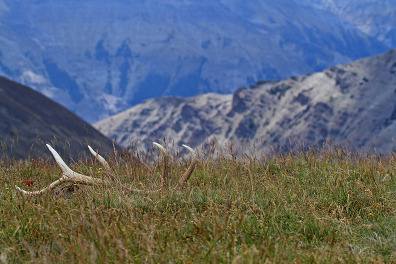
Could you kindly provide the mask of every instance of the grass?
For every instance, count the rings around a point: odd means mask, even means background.
[[[114,182],[113,187],[99,186],[82,186],[70,197],[55,197],[50,192],[37,198],[22,197],[13,186],[18,185],[28,190],[38,190],[60,177],[61,170],[50,160],[39,159],[19,161],[7,160],[0,161],[0,212],[0,262],[6,263],[186,263],[390,263],[396,259],[396,157],[394,153],[387,156],[351,152],[346,148],[330,145],[293,152],[278,153],[274,151],[267,153],[255,151],[248,155],[240,153],[232,144],[223,148],[215,144],[202,148],[197,168],[184,191],[179,193],[163,193],[147,195],[122,194],[120,183],[141,188],[153,188],[160,185],[160,158],[155,151],[149,169],[135,162],[135,153],[112,157],[109,162],[116,168],[117,177],[108,179]],[[107,177],[92,159],[82,159],[70,165],[76,171],[97,177]],[[179,153],[173,153],[169,170],[172,184],[188,165],[187,157],[182,159]],[[151,156],[140,153],[140,157],[146,159]]]

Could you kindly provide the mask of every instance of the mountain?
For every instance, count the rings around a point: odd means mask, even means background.
[[[322,72],[291,78],[281,81],[261,81],[248,88],[240,88],[231,95],[208,94],[187,98],[173,97],[150,99],[121,113],[94,124],[95,127],[110,138],[116,138],[117,142],[125,146],[136,140],[144,141],[153,133],[160,138],[166,137],[178,145],[182,143],[196,146],[204,142],[209,138],[215,137],[219,143],[223,144],[229,141],[250,143],[263,148],[277,144],[288,147],[289,139],[293,142],[303,141],[310,145],[321,145],[324,138],[331,138],[338,144],[348,145],[349,141],[357,150],[367,150],[373,147],[380,153],[396,152],[396,143],[391,139],[396,136],[396,48],[383,54],[359,60],[352,63],[331,67]]]
[[[21,85],[6,78],[0,76],[0,138],[2,149],[0,152],[0,158],[11,157],[22,158],[29,155],[32,156],[41,155],[47,151],[45,143],[50,143],[65,158],[71,157],[75,159],[82,156],[87,150],[87,144],[90,144],[94,149],[98,149],[103,153],[111,153],[113,150],[113,145],[111,141],[87,123],[70,111],[46,97],[28,87]]]
[[[366,33],[357,25],[342,17],[344,13],[334,12],[321,7],[294,0],[243,1],[239,0],[166,1],[146,0],[105,0],[67,1],[45,0],[38,1],[0,0],[0,73],[10,78],[33,88],[63,105],[89,122],[94,122],[126,109],[149,98],[174,95],[186,97],[209,92],[232,93],[238,87],[245,86],[262,79],[284,79],[294,75],[299,75],[322,70],[333,65],[348,62],[387,51],[394,42],[381,42],[377,35],[385,34],[384,27],[394,28],[393,20],[389,20],[372,36]],[[396,3],[390,3],[383,14],[396,11]],[[370,20],[371,12],[361,13],[362,19]],[[364,7],[369,8],[370,4],[365,2]]]
[[[296,0],[297,3],[304,5],[308,8],[313,7],[325,11],[330,12],[351,24],[355,26],[360,30],[368,35],[373,37],[391,47],[396,47],[396,29],[394,25],[396,25],[396,19],[395,0],[347,0],[349,1],[341,0]]]

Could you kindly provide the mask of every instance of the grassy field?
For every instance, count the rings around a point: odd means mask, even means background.
[[[161,185],[161,159],[157,151],[153,151],[151,156],[140,153],[139,158],[150,164],[149,168],[136,163],[136,154],[126,154],[110,157],[109,162],[115,169],[116,177],[106,175],[97,163],[89,158],[70,164],[73,170],[96,177],[108,178],[113,186],[82,186],[70,197],[48,193],[38,197],[24,197],[16,191],[14,184],[29,190],[38,190],[59,178],[61,171],[52,160],[37,159],[20,161],[10,160],[0,161],[0,211],[0,263],[7,263],[286,263],[395,263],[396,258],[396,157],[394,153],[387,156],[372,155],[368,153],[352,153],[347,149],[332,145],[289,153],[280,154],[275,151],[264,153],[257,150],[248,155],[240,153],[231,145],[220,147],[212,144],[200,150],[198,165],[184,192],[166,192],[146,195],[124,194],[120,183],[143,189],[151,189]],[[189,156],[182,157],[172,149],[169,170],[172,185],[189,165]]]

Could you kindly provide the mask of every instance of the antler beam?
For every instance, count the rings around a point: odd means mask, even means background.
[[[46,144],[53,156],[62,171],[62,177],[41,190],[37,191],[26,191],[17,186],[14,187],[26,196],[36,196],[47,192],[53,190],[58,186],[64,183],[70,182],[75,183],[88,185],[101,184],[110,184],[110,182],[102,179],[92,177],[77,173],[70,169],[55,150],[48,144]],[[122,185],[123,191],[139,194],[143,194],[156,193],[162,191],[169,190],[168,181],[168,157],[165,148],[161,145],[153,141],[154,146],[158,147],[162,154],[163,158],[162,188],[153,190],[143,190],[132,188]],[[196,167],[197,160],[197,156],[194,150],[190,146],[183,145],[186,149],[190,151],[192,158],[190,166],[180,179],[177,185],[170,190],[180,190],[185,187],[186,183]],[[112,171],[106,160],[89,146],[88,147],[92,155],[102,164],[106,171]]]

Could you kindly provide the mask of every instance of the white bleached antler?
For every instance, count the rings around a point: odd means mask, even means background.
[[[93,156],[106,168],[104,169],[110,170],[110,167],[107,161],[100,155],[96,152],[88,145],[88,148]]]
[[[62,159],[58,153],[48,144],[46,145],[54,157],[57,163],[60,167],[62,171],[62,177],[41,190],[37,191],[26,191],[15,185],[16,189],[25,195],[29,196],[33,196],[40,195],[49,191],[54,190],[58,186],[64,183],[70,182],[75,183],[90,185],[99,184],[109,184],[108,181],[97,178],[92,177],[77,173],[70,169]],[[156,193],[161,191],[168,190],[168,158],[164,147],[156,142],[153,142],[154,145],[159,148],[162,154],[163,158],[163,172],[162,177],[163,181],[162,188],[155,190],[143,190],[121,186],[125,191],[140,194]],[[183,189],[186,183],[193,172],[195,168],[197,161],[197,155],[193,149],[185,145],[182,146],[186,148],[192,153],[192,158],[190,166],[180,179],[178,183],[172,190]],[[88,147],[92,155],[104,166],[107,171],[110,171],[110,167],[106,160],[89,146]]]

